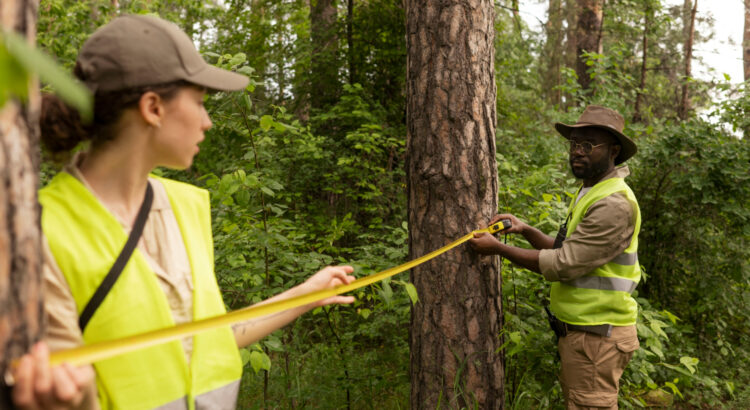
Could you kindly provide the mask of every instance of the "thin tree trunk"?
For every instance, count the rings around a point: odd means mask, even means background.
[[[576,35],[576,71],[581,87],[585,90],[591,89],[591,78],[589,73],[587,73],[589,67],[586,63],[586,59],[583,55],[584,52],[597,53],[601,52],[601,32],[603,17],[603,9],[602,4],[603,0],[577,0],[578,6],[578,11]]]
[[[691,75],[691,67],[693,47],[695,19],[696,16],[698,0],[694,0],[691,12],[690,13],[690,20],[687,38],[685,44],[685,64],[684,79],[682,87],[682,91],[679,110],[679,117],[684,120],[687,119],[691,103],[689,95],[688,85]]]
[[[648,36],[650,20],[651,8],[647,3],[644,15],[644,25],[642,43],[642,56],[641,75],[639,88],[637,92],[634,110],[633,122],[638,122],[642,121],[643,117],[641,113],[641,106],[646,86],[647,72],[648,48]]]
[[[563,15],[562,4],[562,0],[549,0],[548,16],[548,20],[545,25],[546,33],[546,40],[543,53],[544,59],[547,63],[543,68],[542,83],[543,90],[546,92],[549,102],[554,105],[560,105],[562,102],[561,90],[558,88],[561,84],[561,77],[560,73],[562,61],[562,42],[563,38],[562,25]]]
[[[513,18],[516,28],[518,34],[521,39],[523,39],[522,37],[522,33],[521,18],[519,14],[519,1],[517,0],[511,0],[511,4],[512,8]]]
[[[5,373],[11,361],[28,351],[31,345],[41,337],[43,325],[41,282],[42,255],[38,205],[36,193],[37,189],[39,156],[36,150],[38,143],[38,118],[40,102],[37,81],[30,83],[29,99],[24,105],[12,99],[0,108],[0,358],[0,376]],[[38,4],[35,0],[5,0],[0,3],[0,25],[24,35],[32,45],[35,39]],[[0,408],[12,408],[9,399],[10,390],[2,383],[0,390]]]
[[[334,103],[338,97],[338,67],[337,61],[338,45],[338,38],[336,30],[337,14],[335,0],[312,0],[310,14],[312,50],[311,61],[311,107],[318,109],[324,108]]]
[[[744,81],[750,80],[750,0],[744,0],[744,17],[743,48],[743,57],[744,77]]]
[[[347,37],[349,76],[349,84],[354,84],[356,81],[356,70],[354,60],[353,30],[353,11],[354,7],[353,0],[347,0]]]
[[[497,176],[495,157],[496,93],[494,78],[494,6],[491,0],[452,0],[440,2],[425,0],[406,0],[407,60],[407,177],[410,258],[421,256],[485,225],[496,210]],[[504,406],[502,353],[497,353],[502,322],[501,282],[497,257],[479,257],[466,245],[411,270],[411,279],[418,291],[419,301],[412,309],[410,338],[411,370],[411,409],[462,408],[498,409]]]
[[[577,42],[576,33],[578,13],[577,12],[577,0],[567,0],[563,2],[563,9],[565,16],[566,25],[564,63],[567,68],[575,70],[578,58],[577,55]],[[572,95],[566,94],[563,96],[565,99],[565,107],[569,108],[576,104]]]

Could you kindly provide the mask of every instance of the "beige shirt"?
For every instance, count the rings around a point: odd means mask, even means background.
[[[604,198],[591,205],[582,219],[571,234],[563,243],[562,247],[558,249],[545,249],[540,251],[539,260],[540,269],[544,277],[550,281],[568,281],[582,276],[607,263],[620,254],[629,246],[635,227],[635,216],[633,207],[624,195],[617,193]],[[623,178],[630,174],[627,164],[616,168],[602,179]]]
[[[157,179],[149,178],[154,194],[152,206],[140,240],[137,247],[157,276],[159,283],[165,294],[176,324],[192,321],[193,315],[193,289],[191,269],[183,239],[164,187]],[[43,242],[45,263],[43,269],[45,311],[48,322],[46,339],[51,351],[66,349],[82,345],[83,341],[82,334],[78,326],[78,317],[76,305],[69,287],[62,272],[57,264],[45,237]],[[99,200],[95,192],[89,185],[75,164],[79,164],[79,155],[64,169],[81,182]],[[192,338],[185,338],[183,344],[188,362],[192,351]],[[98,405],[89,392],[83,408],[96,409]],[[113,213],[128,235],[132,227]]]

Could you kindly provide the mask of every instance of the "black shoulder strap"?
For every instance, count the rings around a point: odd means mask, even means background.
[[[83,331],[93,315],[116,282],[131,256],[141,236],[152,205],[153,197],[153,189],[148,182],[145,196],[140,208],[133,227],[125,245],[109,271],[83,310],[79,318],[79,328]]]

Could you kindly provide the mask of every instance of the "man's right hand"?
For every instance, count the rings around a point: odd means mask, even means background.
[[[522,234],[527,225],[515,216],[511,214],[496,214],[490,221],[488,225],[491,225],[495,223],[504,219],[507,219],[511,221],[512,226],[504,230],[497,232],[503,234],[508,234],[517,233]]]

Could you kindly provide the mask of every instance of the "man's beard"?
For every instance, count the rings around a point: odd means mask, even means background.
[[[595,163],[590,162],[586,164],[584,168],[580,169],[576,169],[573,165],[573,158],[569,158],[569,165],[571,166],[571,170],[574,176],[579,179],[588,180],[595,180],[602,176],[608,170],[609,166],[609,157],[604,155],[601,160]]]

